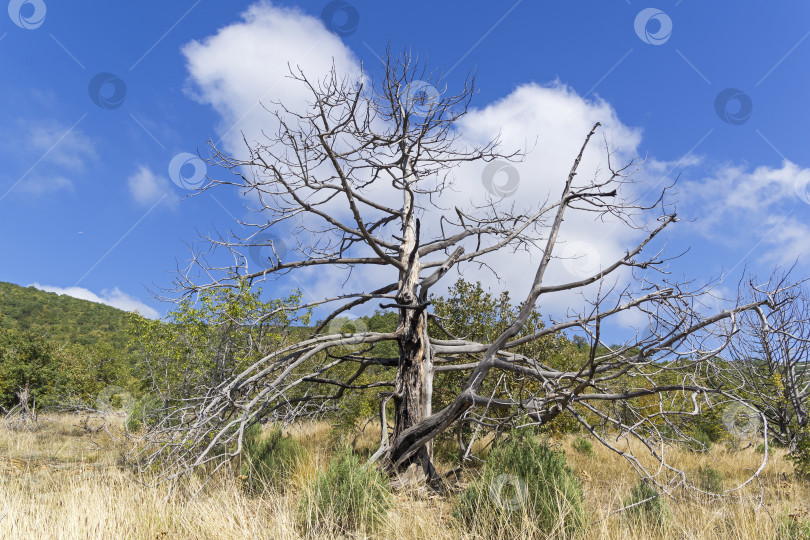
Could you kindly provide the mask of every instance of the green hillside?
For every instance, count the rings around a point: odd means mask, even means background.
[[[130,339],[126,332],[127,312],[106,305],[39,290],[32,287],[23,287],[10,283],[0,282],[0,328],[7,328],[20,331],[29,331],[57,343],[66,343],[90,346],[101,344],[109,345],[119,350],[126,348]]]

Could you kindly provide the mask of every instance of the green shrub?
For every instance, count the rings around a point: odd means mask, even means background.
[[[501,535],[520,530],[529,522],[545,534],[573,536],[587,524],[582,486],[566,463],[564,453],[551,448],[536,438],[515,433],[507,442],[493,448],[479,478],[475,481],[456,499],[453,515],[470,529],[485,536]]]
[[[810,429],[805,429],[800,433],[795,447],[788,457],[793,463],[796,475],[805,479],[810,479]]]
[[[577,437],[573,443],[573,448],[578,452],[591,458],[594,454],[593,447],[592,443],[588,440],[582,437]]]
[[[708,464],[699,468],[697,472],[697,478],[698,480],[697,487],[703,491],[715,494],[719,494],[723,492],[723,475],[719,470]]]
[[[242,474],[247,477],[246,484],[248,491],[255,493],[261,492],[267,487],[278,489],[283,489],[295,466],[305,455],[305,450],[299,441],[290,436],[284,436],[280,429],[273,429],[266,435],[262,436],[262,428],[260,424],[254,424],[245,431],[243,442],[243,457]]]
[[[686,444],[688,449],[693,452],[701,453],[710,451],[712,444],[712,440],[709,434],[699,428],[695,428],[690,435],[690,437]]]
[[[132,409],[129,413],[126,420],[126,430],[133,432],[138,431],[145,425],[148,427],[157,422],[159,412],[162,407],[162,403],[158,397],[152,394],[147,394],[138,399]]]
[[[695,428],[703,432],[713,444],[721,441],[727,433],[727,431],[722,420],[722,414],[725,408],[715,406],[701,412],[695,421]]]
[[[373,531],[383,523],[392,504],[392,497],[386,479],[375,466],[362,464],[358,456],[352,452],[350,447],[343,445],[335,454],[325,471],[318,474],[313,486],[304,495],[299,506],[299,514],[306,529],[311,532],[321,533],[344,534],[360,531]]]
[[[669,512],[666,502],[655,488],[643,480],[634,486],[629,497],[625,500],[623,505],[630,508],[625,511],[627,516],[638,520],[643,520],[657,527],[662,527],[665,523],[668,517]]]
[[[450,437],[444,437],[442,438],[437,438],[434,444],[434,459],[439,462],[449,464],[458,464],[461,458],[459,446],[456,440]]]
[[[538,433],[551,436],[557,438],[563,437],[564,435],[578,433],[582,430],[582,426],[578,420],[574,416],[567,412],[563,412],[552,421],[545,423],[537,429]]]
[[[782,516],[778,521],[778,537],[790,540],[810,540],[810,522],[805,521],[796,515],[790,515],[788,516]]]

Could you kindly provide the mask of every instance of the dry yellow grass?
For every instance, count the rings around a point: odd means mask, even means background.
[[[48,416],[33,433],[0,430],[0,538],[117,539],[275,539],[300,538],[304,532],[296,525],[296,511],[302,492],[328,460],[328,425],[318,424],[297,429],[295,435],[311,449],[309,460],[297,467],[286,493],[266,493],[261,497],[246,496],[237,475],[224,470],[199,492],[200,482],[192,479],[183,489],[171,494],[166,486],[144,487],[136,475],[118,466],[120,446],[102,433],[91,435],[79,426],[78,416]],[[595,444],[593,457],[572,450],[572,437],[557,442],[565,449],[574,470],[582,478],[591,524],[585,538],[777,538],[776,522],[786,515],[807,513],[810,490],[806,484],[791,481],[791,467],[780,450],[775,452],[761,478],[765,493],[765,504],[757,512],[753,504],[724,501],[710,503],[689,498],[668,502],[671,514],[663,531],[629,520],[625,514],[608,516],[623,503],[637,478],[626,462]],[[452,505],[446,498],[398,494],[386,525],[372,537],[398,540],[475,538],[451,517]],[[727,487],[745,477],[745,469],[757,466],[761,456],[752,450],[733,452],[718,448],[713,465],[724,473]],[[711,460],[709,456],[671,450],[688,472]],[[512,531],[509,536],[528,538],[535,534],[529,526],[523,531]]]

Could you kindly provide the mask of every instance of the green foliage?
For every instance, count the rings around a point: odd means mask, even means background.
[[[358,456],[346,445],[342,445],[330,462],[325,472],[319,473],[311,489],[306,492],[299,505],[299,513],[306,529],[311,532],[347,534],[357,531],[373,531],[383,523],[393,503],[387,481],[375,466],[362,464]]]
[[[310,313],[281,309],[299,303],[300,293],[296,292],[283,299],[262,300],[262,289],[251,291],[247,283],[242,283],[239,289],[212,289],[201,292],[195,300],[186,300],[168,313],[169,324],[133,315],[129,322],[129,331],[134,338],[139,358],[136,368],[136,374],[144,384],[143,390],[155,392],[165,404],[170,404],[181,399],[205,395],[209,389],[223,382],[269,352],[284,345],[290,337],[295,324],[308,324]]]
[[[788,456],[793,463],[796,475],[805,479],[810,479],[810,428],[805,428],[799,432],[795,446]]]
[[[581,433],[582,429],[582,426],[578,420],[571,414],[564,411],[554,418],[553,421],[548,422],[539,427],[538,432],[544,434],[557,438],[561,438],[569,434]]]
[[[69,343],[91,347],[100,344],[105,344],[117,351],[123,351],[130,345],[130,339],[126,332],[127,312],[106,305],[39,290],[32,287],[22,287],[13,284],[0,282],[0,311],[5,315],[0,322],[0,327],[25,332],[30,332],[60,344]]]
[[[378,415],[380,387],[363,390],[354,389],[345,391],[340,402],[340,406],[331,419],[337,433],[347,433],[355,431],[370,417]],[[398,314],[394,312],[385,312],[377,311],[374,315],[353,321],[346,318],[334,320],[328,327],[330,333],[352,333],[358,331],[383,332],[394,332],[398,323]],[[370,365],[355,379],[352,384],[359,385],[391,380],[391,371],[383,366]],[[399,353],[396,343],[391,342],[382,342],[374,345],[372,356],[396,359]],[[357,369],[356,365],[350,363],[330,369],[330,377],[348,379]],[[333,350],[331,354],[338,355],[348,353],[347,349],[340,347]],[[334,387],[324,386],[323,392],[334,393]]]
[[[659,492],[645,481],[642,480],[634,486],[628,498],[624,501],[623,506],[628,507],[625,512],[628,517],[639,520],[643,520],[657,527],[663,527],[669,515],[669,510],[665,500],[660,496]]]
[[[694,429],[686,443],[688,449],[693,452],[700,453],[709,452],[713,443],[710,435],[698,427]]]
[[[457,498],[453,515],[472,530],[484,534],[489,531],[516,529],[526,520],[533,522],[542,532],[560,534],[564,530],[567,536],[572,536],[584,528],[587,522],[581,484],[567,464],[564,453],[551,448],[536,437],[515,433],[504,443],[493,448],[479,478],[470,484],[466,491]]]
[[[695,429],[701,431],[711,443],[716,443],[722,440],[727,431],[722,421],[722,415],[725,407],[718,406],[714,406],[702,411],[695,423]]]
[[[778,522],[778,538],[789,540],[810,540],[810,522],[804,520],[801,516],[795,515],[781,516]]]
[[[593,447],[592,443],[588,440],[582,437],[577,437],[574,441],[572,447],[578,452],[591,458],[594,454]]]
[[[139,430],[143,427],[148,427],[154,424],[159,418],[159,413],[162,408],[163,404],[159,398],[153,394],[146,394],[139,398],[135,403],[126,420],[126,426],[127,430],[134,432]]]
[[[247,477],[246,484],[248,491],[255,493],[261,493],[267,486],[278,490],[284,489],[287,481],[290,477],[297,463],[304,459],[306,453],[304,448],[300,442],[291,436],[284,436],[281,430],[276,428],[264,435],[260,424],[255,424],[246,430],[243,441],[243,452],[244,460],[242,470],[242,474]]]
[[[721,494],[723,491],[723,476],[722,472],[708,464],[707,464],[697,469],[697,487],[703,491],[715,494]]]
[[[132,360],[129,337],[124,331],[124,322],[128,313],[105,305],[5,283],[0,283],[0,367],[0,405],[7,408],[17,404],[15,390],[28,384],[38,408],[46,408],[69,402],[81,402],[88,406],[95,406],[99,395],[106,387],[115,386],[131,391],[136,384],[132,371]]]
[[[471,283],[459,278],[449,289],[446,296],[431,296],[432,311],[435,318],[431,319],[430,335],[446,339],[450,335],[484,343],[492,342],[516,318],[521,306],[512,302],[507,291],[497,295],[485,290],[480,282]],[[567,369],[577,364],[583,355],[564,334],[556,333],[530,342],[511,351],[531,357],[544,364],[557,368]],[[519,382],[516,374],[506,373],[501,385],[497,386],[499,378],[486,379],[477,393],[504,399],[526,399],[542,391],[538,382],[525,378]],[[449,371],[435,374],[433,390],[433,408],[438,411],[455,399],[468,379],[469,371]],[[564,433],[575,431],[580,427],[569,415],[559,415],[543,429]],[[533,334],[544,328],[545,324],[539,311],[534,310],[517,337]],[[473,430],[469,423],[461,426],[463,439],[469,440]],[[495,416],[509,413],[490,410],[488,414]],[[450,438],[451,434],[442,434],[437,442]],[[506,388],[512,389],[512,393],[507,395]],[[480,435],[487,434],[485,429]]]
[[[60,357],[55,346],[43,338],[30,332],[19,332],[3,328],[0,332],[0,404],[7,409],[17,404],[16,391],[29,384],[32,397],[39,406],[46,406],[56,399],[58,389],[67,387],[70,382],[68,371],[60,366]]]

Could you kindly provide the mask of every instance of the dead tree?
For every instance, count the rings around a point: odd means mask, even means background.
[[[31,409],[29,405],[30,395],[30,386],[27,382],[24,387],[20,387],[16,393],[15,393],[18,398],[22,418],[25,420],[33,419],[33,415]]]
[[[805,286],[784,290],[780,285],[787,281],[786,277],[775,274],[763,289],[783,289],[774,299],[776,307],[766,318],[754,312],[745,313],[740,319],[740,331],[732,341],[727,354],[729,369],[724,369],[717,375],[718,384],[725,392],[746,401],[767,418],[770,436],[779,443],[793,450],[799,439],[810,425],[807,400],[810,395],[810,316],[810,292]],[[762,291],[752,290],[747,293],[752,300],[763,299]]]
[[[25,387],[19,387],[15,394],[17,396],[19,403],[6,412],[3,422],[6,428],[14,430],[31,429],[36,425],[37,421],[36,407],[33,408],[28,404],[31,399],[30,384],[26,383]]]
[[[676,431],[661,429],[674,418],[696,413],[707,391],[702,369],[726,347],[741,313],[767,305],[767,299],[758,299],[711,314],[701,313],[700,298],[708,289],[668,279],[667,260],[654,246],[654,239],[678,219],[665,200],[666,188],[649,204],[631,199],[631,175],[639,162],[616,166],[611,159],[616,153],[605,144],[608,167],[581,181],[580,162],[601,125],[592,127],[553,197],[517,211],[494,198],[484,206],[443,208],[441,198],[458,179],[453,176],[462,164],[521,159],[522,152],[501,152],[497,139],[478,147],[460,144],[457,128],[475,91],[470,80],[458,95],[436,90],[439,78],[421,68],[408,56],[388,57],[380,80],[342,78],[335,71],[315,82],[299,70],[290,73],[310,99],[307,110],[291,110],[279,103],[271,114],[279,128],[258,145],[246,144],[250,156],[243,160],[212,147],[211,161],[227,169],[226,179],[212,179],[204,189],[235,187],[258,206],[256,223],[240,222],[250,233],[206,237],[210,251],[197,254],[179,284],[187,294],[213,287],[233,287],[311,270],[347,277],[370,268],[385,270],[389,278],[298,306],[329,310],[328,315],[309,338],[271,352],[238,375],[172,411],[146,437],[139,458],[149,462],[160,458],[186,470],[238,454],[246,427],[257,421],[286,421],[314,417],[337,407],[346,392],[387,388],[380,398],[394,402],[393,432],[389,436],[383,423],[380,450],[373,456],[392,474],[411,469],[424,477],[435,478],[430,441],[463,418],[487,423],[486,411],[508,411],[512,422],[537,425],[553,422],[563,411],[573,415],[603,442],[628,459],[645,476],[666,485],[656,471],[676,471],[637,460],[622,438],[638,440],[659,463],[665,460],[662,446]],[[490,342],[474,342],[459,336],[431,335],[429,293],[451,270],[484,265],[493,257],[508,257],[516,250],[529,250],[542,256],[527,278],[532,283],[516,319]],[[566,218],[574,212],[589,212],[596,228],[606,220],[636,229],[641,241],[591,275],[565,283],[548,283],[549,265],[561,256],[560,236]],[[519,352],[522,345],[563,331],[577,331],[589,341],[590,352],[576,369],[560,370]],[[530,335],[519,335],[531,313],[550,293],[588,291],[586,307]],[[352,309],[375,304],[398,312],[399,324],[394,332],[328,332],[331,321]],[[650,324],[619,346],[607,346],[602,337],[603,323],[621,313],[634,310],[646,314]],[[439,411],[431,410],[434,373],[453,370],[469,375],[454,400]],[[481,394],[484,381],[496,379],[505,372],[523,381],[502,397]],[[371,384],[357,380],[371,365],[387,369],[388,376]],[[259,269],[247,254],[262,245],[273,254]],[[382,343],[396,343],[397,357],[374,354]],[[618,277],[635,273],[628,285]]]

